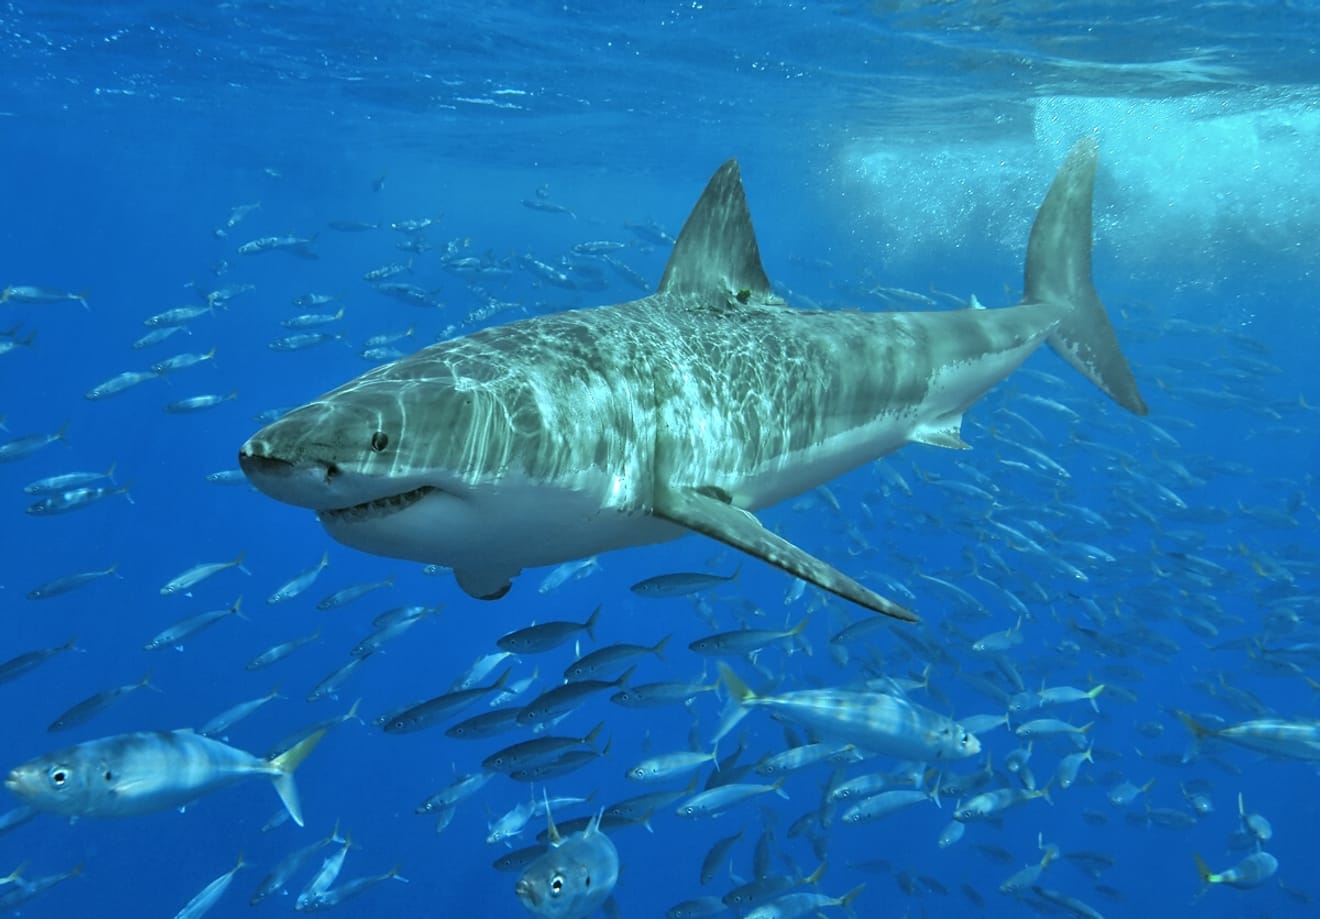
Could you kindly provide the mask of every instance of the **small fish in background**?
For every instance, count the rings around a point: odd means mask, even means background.
[[[206,353],[181,353],[152,364],[150,370],[160,376],[164,374],[198,365],[205,362],[214,361],[217,348],[213,347]]]
[[[541,919],[588,919],[610,899],[620,874],[618,852],[612,841],[600,829],[601,813],[583,831],[566,837],[560,837],[547,802],[546,812],[549,835],[549,849],[525,868],[515,885],[515,893],[526,909]]]
[[[77,636],[74,636],[62,645],[30,651],[18,655],[0,664],[0,683],[8,682],[24,676],[49,659],[65,652],[79,650],[75,644]]]
[[[209,563],[200,563],[188,569],[165,584],[160,590],[161,594],[167,596],[186,593],[190,588],[220,572],[232,568],[237,568],[247,574],[252,574],[242,564],[247,552],[244,549],[232,561]]]
[[[155,370],[141,371],[128,370],[120,373],[94,386],[85,393],[84,397],[89,401],[99,401],[124,392],[145,382],[159,378],[161,374]]]
[[[10,440],[0,444],[0,462],[11,462],[28,457],[47,446],[56,442],[66,442],[67,436],[68,421],[55,433],[25,435]]]
[[[135,503],[130,493],[132,482],[120,485],[108,486],[84,486],[70,489],[58,494],[49,495],[30,505],[26,510],[29,515],[42,517],[71,511],[86,507],[110,497],[123,494],[130,504]]]
[[[210,303],[203,306],[182,306],[160,312],[143,320],[143,324],[158,333],[159,337],[151,337],[151,333],[134,343],[135,348],[145,347],[151,344],[155,344],[172,334],[163,332],[164,328],[181,327],[195,319],[208,314],[215,315],[214,304]]]
[[[86,586],[101,579],[112,575],[123,579],[118,573],[118,563],[116,562],[105,569],[77,572],[57,577],[38,586],[27,593],[27,599],[32,600],[48,599]]]
[[[733,573],[727,576],[690,572],[664,574],[645,579],[631,586],[630,591],[640,596],[655,598],[668,598],[685,596],[695,593],[709,590],[722,584],[731,583],[739,576],[742,566],[740,561]]]
[[[64,881],[79,876],[82,872],[84,867],[83,863],[79,863],[69,870],[57,874],[49,875],[29,881],[22,878],[22,866],[0,881],[0,910],[9,911],[17,911],[24,905]]]
[[[254,255],[266,252],[281,251],[307,259],[314,260],[319,258],[319,254],[312,248],[316,239],[314,235],[306,238],[290,236],[276,237],[265,237],[254,239],[239,246],[237,250],[239,254],[248,255]]]
[[[24,487],[24,493],[31,495],[58,494],[71,489],[93,484],[102,480],[108,480],[113,483],[116,464],[112,463],[104,472],[72,472],[46,477],[33,482]]]
[[[339,826],[337,821],[330,834],[308,845],[293,851],[278,863],[261,881],[249,900],[249,906],[256,906],[273,893],[284,888],[295,873],[314,855],[322,848],[333,843],[343,843],[343,839],[338,834]],[[286,816],[288,812],[280,810],[280,814]]]
[[[558,647],[583,631],[595,642],[595,628],[603,606],[597,606],[585,622],[555,621],[536,624],[508,633],[497,640],[495,645],[509,653],[524,654],[543,653]]]
[[[156,692],[162,691],[150,682],[150,673],[146,673],[141,680],[95,693],[71,707],[60,715],[46,729],[52,733],[82,725],[125,697],[145,687]]]
[[[15,285],[4,288],[0,293],[0,303],[11,302],[42,305],[73,301],[82,304],[84,308],[90,309],[86,299],[87,291],[75,293],[52,287],[36,285]]]
[[[235,389],[226,394],[204,394],[173,401],[163,407],[164,411],[171,414],[188,414],[213,408],[238,398],[238,390]]]
[[[304,900],[300,898],[301,905],[295,905],[295,909],[306,912],[328,910],[358,896],[387,880],[397,880],[408,884],[408,879],[400,875],[400,866],[396,866],[383,874],[356,878],[325,890]]]
[[[328,548],[321,555],[321,561],[309,568],[297,573],[265,600],[269,606],[284,602],[299,596],[312,586],[323,571],[330,566],[330,552]]]
[[[592,556],[585,558],[568,561],[554,568],[543,580],[538,588],[538,593],[544,596],[572,581],[581,580],[600,571],[601,567],[596,556]]]
[[[237,872],[247,865],[241,852],[233,868],[213,880],[200,891],[175,915],[174,919],[199,919],[211,910],[229,888]]]
[[[229,230],[237,226],[246,216],[261,207],[261,202],[234,206],[224,222],[213,230],[213,235],[218,238],[226,238]]]
[[[17,337],[21,328],[21,324],[0,333],[0,356],[15,350],[19,347],[32,347],[37,334],[36,330],[29,332],[26,337],[21,338]]]
[[[183,642],[220,621],[231,616],[247,619],[242,612],[242,598],[241,594],[229,607],[201,613],[181,620],[158,633],[144,645],[144,650],[153,651],[168,647],[173,647],[180,650]]]

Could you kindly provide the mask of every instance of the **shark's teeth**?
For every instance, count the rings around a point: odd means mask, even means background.
[[[387,516],[408,508],[436,489],[431,486],[421,486],[412,490],[396,495],[375,499],[346,508],[318,511],[318,517],[323,520],[333,520],[339,522],[352,523]]]

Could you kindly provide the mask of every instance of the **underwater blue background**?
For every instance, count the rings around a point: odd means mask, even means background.
[[[607,268],[596,289],[548,287],[519,265],[520,254],[552,264],[584,240],[629,242],[616,256],[654,285],[669,254],[624,225],[652,221],[675,234],[716,166],[738,156],[767,272],[791,304],[838,309],[933,308],[900,291],[977,297],[990,308],[1017,302],[1027,230],[1055,169],[1076,137],[1099,137],[1094,278],[1152,411],[1147,420],[1128,416],[1044,350],[966,415],[967,453],[914,445],[829,485],[840,509],[813,494],[762,513],[764,523],[880,591],[906,584],[925,639],[948,649],[929,676],[950,705],[913,697],[957,717],[996,710],[958,674],[995,671],[969,645],[1018,619],[999,589],[1018,595],[1031,614],[1010,657],[1027,685],[1103,682],[1094,758],[1075,787],[1017,807],[943,851],[935,843],[956,802],[917,806],[873,825],[831,827],[823,891],[838,895],[864,882],[859,916],[1026,915],[1033,907],[996,889],[1049,843],[1114,859],[1097,881],[1061,857],[1041,880],[1109,915],[1306,916],[1318,909],[1315,767],[1220,745],[1181,765],[1187,737],[1172,708],[1238,722],[1253,717],[1226,688],[1248,691],[1280,718],[1317,718],[1316,656],[1286,666],[1259,649],[1318,640],[1317,467],[1320,444],[1315,266],[1320,8],[1315,4],[998,3],[712,4],[236,2],[13,3],[1,7],[0,282],[86,291],[87,305],[0,303],[0,327],[35,340],[0,356],[0,439],[67,428],[67,440],[0,468],[0,660],[78,636],[78,649],[1,688],[0,749],[8,766],[72,742],[125,731],[192,726],[277,684],[285,696],[230,732],[231,742],[253,752],[362,698],[365,717],[442,691],[502,634],[536,620],[583,619],[600,603],[599,642],[671,640],[663,660],[641,659],[637,680],[698,678],[706,662],[685,647],[709,631],[688,599],[646,600],[627,587],[669,571],[731,572],[737,554],[701,537],[601,556],[599,572],[540,595],[546,570],[526,571],[503,601],[482,604],[415,564],[366,556],[331,542],[311,514],[205,476],[229,468],[263,410],[299,404],[371,368],[357,353],[367,336],[416,326],[405,351],[485,324],[645,295]],[[40,817],[0,837],[0,872],[28,861],[32,879],[84,863],[83,873],[22,908],[25,916],[169,916],[243,852],[250,863],[212,915],[247,915],[250,890],[279,857],[341,823],[354,837],[343,879],[399,867],[404,876],[341,908],[346,916],[523,915],[486,824],[526,797],[528,787],[497,776],[437,835],[415,805],[507,741],[450,741],[439,728],[401,737],[353,722],[333,730],[297,774],[308,827],[260,830],[279,803],[262,779],[243,783],[175,811],[113,822]],[[712,841],[746,827],[732,860],[742,880],[767,822],[783,872],[805,876],[818,859],[788,825],[818,804],[825,766],[789,777],[786,802],[766,795],[712,821],[655,814],[652,827],[612,830],[624,866],[616,897],[623,917],[657,916],[681,900],[732,888],[725,874],[703,889],[696,874]],[[757,661],[787,689],[846,683],[867,675],[918,676],[928,663],[886,625],[841,668],[827,638],[866,613],[811,589],[789,602],[790,578],[749,559],[737,580],[707,597],[720,628],[777,627],[815,611],[806,635],[813,654],[770,647]],[[609,756],[550,784],[551,794],[595,795],[584,812],[642,791],[622,774],[650,750],[686,749],[693,718],[681,708],[629,711],[598,697],[556,731],[582,734],[603,718]],[[1227,868],[1238,794],[1273,822],[1279,880],[1252,891],[1200,890],[1192,852]],[[444,610],[367,662],[333,701],[302,701],[388,606],[443,602]],[[132,494],[46,520],[26,514],[28,481],[112,464]],[[372,291],[362,272],[408,258],[389,222],[438,217],[406,280],[440,292],[443,308],[412,307]],[[336,294],[346,340],[295,353],[271,351],[295,295]],[[152,350],[131,350],[146,317],[240,283],[254,288]],[[1105,799],[1113,785],[1151,781],[1150,806],[1191,811],[1179,787],[1205,788],[1215,808],[1180,830],[1149,823],[1141,800],[1120,810]],[[508,277],[478,282],[488,296],[517,305],[484,322],[464,320],[487,300],[438,259],[447,243],[509,263]],[[149,637],[184,615],[227,606],[241,593],[251,621],[226,620],[177,651],[141,651]],[[85,726],[52,736],[45,725],[76,700],[149,674],[161,693],[136,692]],[[96,402],[83,394],[115,373],[215,346],[216,359]],[[226,570],[183,597],[161,597],[159,587],[189,566],[242,553],[251,575]],[[119,576],[47,601],[25,598],[42,581],[117,563]],[[314,234],[318,260],[235,251],[248,238]],[[394,587],[341,610],[318,612],[314,602],[336,588],[393,575]],[[266,672],[242,667],[260,649],[321,628],[321,639]],[[330,565],[302,598],[268,607],[263,598],[329,551]],[[1025,528],[1088,579],[1012,546],[990,520]],[[754,711],[744,762],[784,748],[782,728]],[[572,658],[569,646],[514,666],[547,689]],[[171,400],[237,390],[237,399],[196,415],[161,411]],[[1037,742],[1030,763],[1042,785],[1069,744]],[[720,703],[706,694],[692,705],[703,744],[716,732]],[[996,485],[994,508],[948,486],[976,474]],[[1020,742],[1002,727],[980,737],[997,766]],[[213,232],[238,204],[261,204],[222,239]],[[1071,475],[1057,476],[1013,444],[1039,448]],[[539,190],[573,215],[528,209]],[[358,234],[328,228],[344,218],[381,226]],[[1076,542],[1102,547],[1114,561],[1082,558]],[[978,607],[921,575],[965,587]],[[271,897],[259,911],[292,910],[292,897]],[[1059,715],[1083,724],[1095,715],[1082,705]],[[1058,504],[1091,508],[1102,528]],[[1023,397],[1055,399],[1076,417]]]

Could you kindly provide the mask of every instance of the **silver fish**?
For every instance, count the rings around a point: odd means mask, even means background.
[[[187,730],[122,734],[90,741],[33,759],[11,770],[5,781],[6,788],[37,810],[75,817],[114,817],[135,816],[183,806],[210,792],[253,776],[269,776],[290,815],[300,827],[303,823],[293,773],[324,735],[324,729],[310,736],[295,747],[271,759],[264,759]]]
[[[600,829],[600,814],[581,832],[563,839],[555,827],[548,805],[546,813],[550,835],[549,850],[526,867],[515,886],[515,893],[528,911],[541,919],[585,919],[595,913],[611,896],[618,879],[619,867],[618,853],[612,842]]]

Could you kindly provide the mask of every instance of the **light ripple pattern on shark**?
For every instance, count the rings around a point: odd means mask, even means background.
[[[313,509],[330,536],[347,545],[380,555],[450,566],[464,591],[481,599],[502,597],[521,570],[700,531],[829,591],[894,618],[915,619],[914,614],[762,527],[751,513],[797,495],[912,442],[962,449],[962,413],[1045,342],[1123,407],[1142,415],[1147,409],[1091,280],[1091,206],[1096,164],[1096,143],[1089,136],[1075,144],[1046,195],[1030,235],[1023,302],[1003,309],[876,313],[793,309],[773,294],[762,266],[736,160],[717,170],[681,231],[657,292],[637,301],[529,318],[443,342],[371,371],[266,425],[240,448],[240,464],[255,486],[277,500]]]

